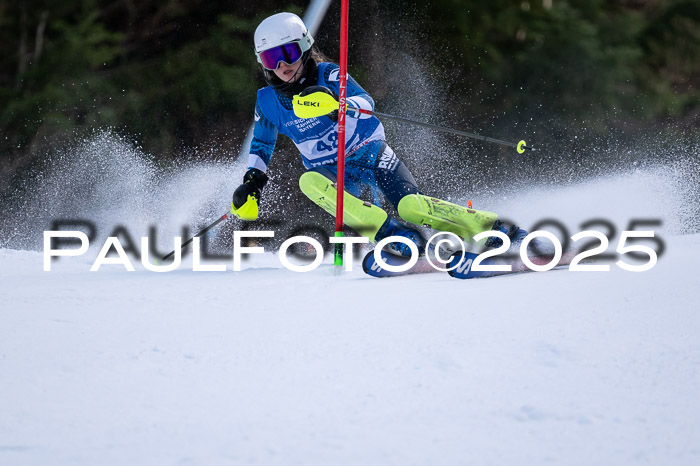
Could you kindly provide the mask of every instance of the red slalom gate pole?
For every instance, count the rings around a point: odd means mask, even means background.
[[[348,30],[349,0],[341,0],[340,44],[339,83],[339,102],[338,125],[338,150],[337,173],[337,192],[336,225],[335,237],[343,237],[343,214],[344,184],[346,125],[347,72],[347,48]],[[335,244],[335,251],[334,266],[342,266],[343,262],[343,245],[339,243]]]

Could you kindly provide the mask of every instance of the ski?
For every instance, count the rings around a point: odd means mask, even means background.
[[[495,256],[483,260],[480,265],[511,265],[511,271],[476,271],[471,268],[479,254],[469,252],[465,252],[463,257],[461,252],[457,252],[452,255],[447,267],[449,276],[460,279],[487,278],[505,275],[525,273],[531,271],[519,256]],[[444,272],[433,267],[425,255],[421,255],[415,265],[409,270],[398,272],[393,272],[383,268],[376,260],[372,249],[364,258],[362,264],[364,272],[371,276],[380,278],[439,272]],[[388,266],[402,266],[408,263],[410,258],[389,253],[381,250],[380,255]],[[552,270],[560,269],[566,267],[574,256],[574,251],[568,251],[563,253],[561,258],[557,264]],[[551,262],[552,256],[542,255],[540,256],[529,256],[531,262],[537,265],[544,265]]]
[[[455,253],[450,260],[448,273],[451,277],[461,279],[482,278],[486,278],[505,275],[525,273],[533,271],[524,263],[520,255],[494,256],[482,261],[481,265],[510,265],[511,270],[507,271],[473,271],[472,267],[476,254],[467,253],[462,260],[461,253]],[[574,256],[574,251],[568,251],[563,253],[557,264],[550,270],[560,269],[568,266]],[[548,264],[553,260],[553,255],[527,255],[532,263],[539,266]]]
[[[444,273],[444,270],[439,270],[433,267],[425,255],[421,255],[418,259],[417,263],[411,268],[405,271],[399,272],[392,272],[382,267],[375,259],[374,250],[371,250],[364,258],[362,264],[364,272],[369,275],[375,277],[392,277],[415,274],[432,273]],[[471,265],[478,255],[474,253],[467,252],[465,255],[465,265],[462,267],[459,278],[475,278],[483,276],[489,272],[479,272],[471,270]],[[379,254],[388,266],[402,266],[408,264],[410,257],[401,256],[383,251]],[[452,257],[450,264],[456,259],[461,258],[461,254],[457,252],[457,255]],[[482,262],[486,265],[492,263],[488,259]]]
[[[375,259],[374,254],[375,250],[371,250],[365,256],[362,263],[363,271],[367,274],[374,277],[392,277],[413,274],[437,272],[429,263],[424,255],[420,256],[417,263],[410,269],[402,272],[392,272],[382,267]],[[406,265],[411,258],[390,253],[383,250],[380,253],[382,259],[390,266],[401,266]]]

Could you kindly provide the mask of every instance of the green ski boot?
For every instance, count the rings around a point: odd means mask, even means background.
[[[493,212],[476,210],[420,194],[411,194],[402,198],[398,206],[399,215],[408,222],[429,227],[436,230],[454,233],[469,242],[473,241],[473,236],[484,231],[491,230],[499,215]]]

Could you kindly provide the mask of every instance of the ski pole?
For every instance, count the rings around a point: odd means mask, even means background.
[[[211,224],[203,229],[185,242],[181,245],[181,249],[188,245],[193,241],[195,237],[198,237],[203,235],[221,222],[229,217],[229,213],[226,213]],[[174,250],[162,258],[163,262],[168,259],[175,254],[175,250]]]
[[[534,148],[527,146],[524,140],[515,143],[467,132],[409,119],[392,115],[354,107],[347,107],[347,110],[389,119],[405,123],[426,127],[435,130],[499,144],[515,148],[520,155],[526,151],[524,150],[534,151]],[[295,95],[293,99],[293,106],[295,115],[301,118],[311,118],[329,114],[333,111],[338,109],[338,103],[332,95],[319,91],[303,96]]]
[[[347,110],[358,111],[363,114],[372,115],[401,122],[424,127],[443,132],[467,137],[488,142],[490,142],[515,148],[519,154],[523,154],[525,150],[534,151],[535,149],[526,145],[526,141],[522,140],[517,143],[510,142],[473,133],[444,127],[432,124],[409,119],[389,114],[352,107],[348,107]]]

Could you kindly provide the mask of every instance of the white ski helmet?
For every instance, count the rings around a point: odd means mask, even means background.
[[[287,12],[283,12],[271,16],[262,21],[258,26],[255,32],[254,37],[255,53],[258,61],[261,65],[265,66],[261,57],[262,52],[287,44],[294,42],[298,44],[303,55],[310,50],[314,42],[312,36],[303,22],[297,15]]]

